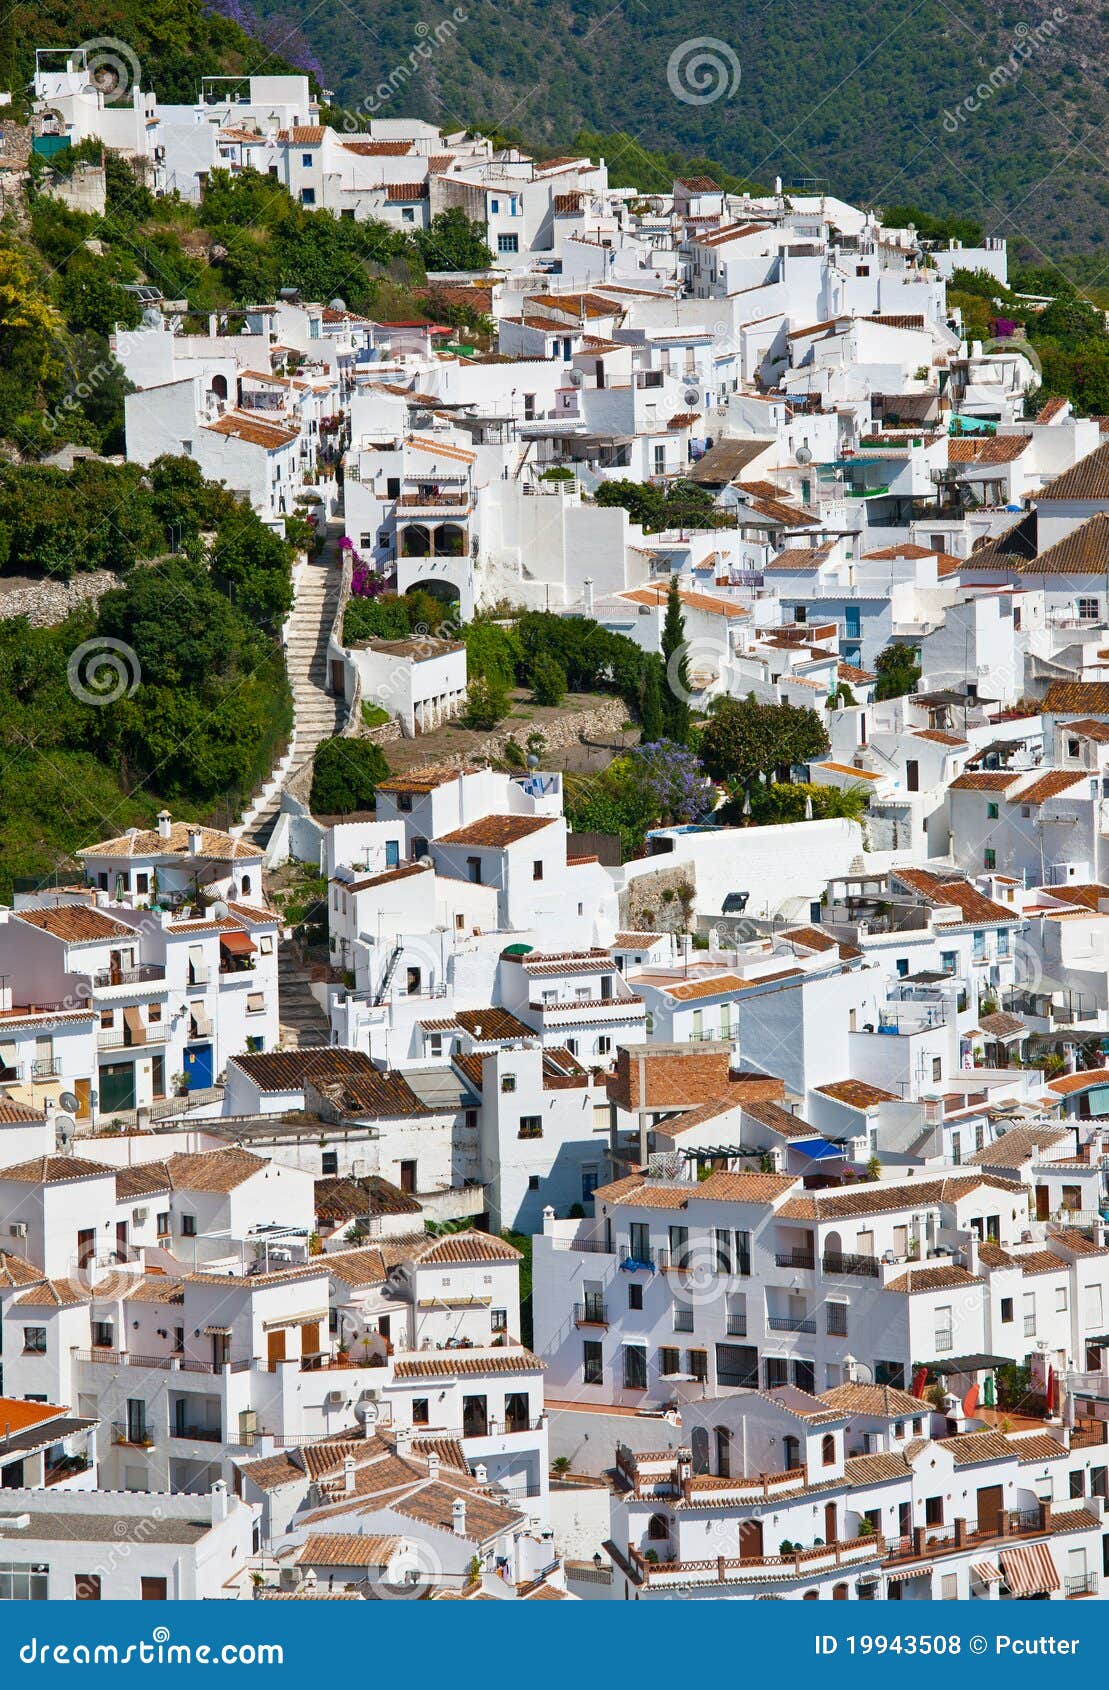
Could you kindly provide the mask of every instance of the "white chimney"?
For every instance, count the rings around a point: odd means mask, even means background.
[[[440,1468],[440,1456],[434,1451],[430,1451],[427,1457],[428,1471],[430,1480],[438,1480]]]
[[[396,1454],[401,1455],[407,1454],[411,1448],[412,1440],[412,1432],[410,1427],[398,1427],[396,1431],[395,1442]]]
[[[483,1463],[478,1463],[475,1467],[474,1472],[474,1476],[477,1482],[482,1485],[487,1484],[488,1475],[487,1466]]]
[[[219,1479],[213,1483],[211,1493],[211,1516],[213,1524],[224,1521],[228,1514],[228,1490],[226,1481]]]
[[[163,809],[158,813],[157,820],[159,836],[164,839],[168,839],[171,834],[171,813],[167,810]]]
[[[195,857],[200,854],[201,834],[200,828],[194,826],[189,828],[188,833],[188,850],[190,856]]]
[[[466,1537],[466,1505],[463,1498],[459,1497],[453,1502],[451,1511],[452,1519],[452,1532],[459,1537]]]
[[[344,1459],[343,1468],[343,1486],[345,1494],[351,1495],[356,1491],[355,1468],[355,1462],[353,1457],[349,1455]]]

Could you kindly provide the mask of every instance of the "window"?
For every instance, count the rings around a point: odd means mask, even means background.
[[[906,958],[896,959],[896,969],[898,977],[903,979],[907,977],[909,972],[909,960]]]
[[[168,1239],[171,1233],[171,1219],[169,1211],[158,1212],[156,1219],[156,1232],[160,1240],[166,1238]]]
[[[1095,597],[1079,597],[1077,607],[1079,619],[1095,621],[1099,618],[1099,599]]]
[[[538,882],[542,881],[544,876],[544,865],[542,860],[534,860],[532,867],[532,875],[533,881]]]
[[[516,1087],[516,1076],[513,1074],[505,1074],[501,1076],[500,1089],[502,1093],[510,1093],[515,1091]]]
[[[1074,759],[1079,759],[1081,752],[1081,743],[1079,739],[1075,738],[1068,738],[1067,743],[1067,757]]]
[[[1059,1286],[1056,1290],[1056,1312],[1067,1312],[1068,1307],[1067,1286]]]
[[[246,1013],[251,1014],[264,1013],[266,1007],[264,993],[248,993],[246,1001]]]
[[[680,1352],[677,1348],[669,1347],[661,1347],[658,1353],[660,1374],[666,1375],[680,1373]]]
[[[48,1600],[49,1564],[34,1563],[26,1564],[0,1562],[0,1601],[25,1600]]]
[[[539,1190],[540,1186],[540,1176],[537,1174],[531,1174],[528,1179],[528,1190],[533,1192]]]
[[[186,1237],[196,1237],[196,1219],[195,1215],[189,1214],[182,1214],[180,1218],[180,1228],[181,1236]]]
[[[1025,1293],[1023,1301],[1024,1323],[1024,1336],[1035,1336],[1036,1330],[1036,1302],[1034,1293]]]
[[[671,1266],[680,1268],[684,1268],[688,1261],[688,1228],[684,1226],[673,1225],[669,1226],[669,1245]]]
[[[301,154],[302,168],[311,168],[313,161],[313,155],[309,152]]]
[[[414,208],[406,207],[401,211],[402,221],[412,224],[415,220],[415,213]]]
[[[739,1276],[751,1276],[750,1232],[737,1230],[734,1235],[736,1248],[735,1271]]]
[[[983,854],[983,863],[985,871],[992,871],[996,869],[996,851],[992,848],[985,848]]]
[[[623,1349],[623,1383],[625,1389],[640,1390],[646,1389],[647,1379],[646,1350],[644,1346],[624,1344]]]
[[[708,1380],[708,1367],[707,1350],[697,1348],[687,1350],[687,1370],[694,1380],[703,1382]]]
[[[136,894],[145,894],[149,893],[149,886],[150,878],[148,873],[137,872],[135,880]]]
[[[1001,1323],[1005,1324],[1012,1323],[1014,1318],[1014,1303],[1013,1298],[1001,1298],[1000,1313]]]
[[[829,1335],[846,1336],[848,1331],[848,1306],[844,1303],[829,1302],[826,1306],[827,1312],[827,1331]]]
[[[142,1576],[140,1580],[140,1599],[144,1601],[151,1600],[165,1601],[167,1597],[167,1581],[165,1577],[152,1577]]]
[[[955,974],[957,965],[957,953],[948,951],[941,952],[941,967],[944,973],[949,974]]]
[[[925,1526],[941,1526],[943,1522],[943,1496],[936,1496],[925,1499]]]
[[[430,1423],[429,1408],[429,1399],[425,1397],[413,1398],[412,1405],[412,1417],[413,1425],[426,1426]]]
[[[1069,1496],[1073,1499],[1083,1497],[1085,1493],[1084,1488],[1084,1473],[1081,1469],[1069,1473]]]
[[[91,1343],[93,1348],[114,1349],[114,1324],[110,1321],[103,1321],[93,1320],[91,1324]]]
[[[837,1457],[835,1436],[831,1434],[825,1434],[822,1440],[822,1465],[827,1467],[835,1465]]]
[[[949,1353],[953,1346],[953,1333],[952,1308],[949,1304],[945,1306],[937,1306],[934,1312],[935,1326],[935,1345],[937,1354]]]
[[[303,188],[301,191],[301,203],[306,206],[314,206],[316,202],[316,196],[314,188]]]
[[[537,1115],[527,1115],[519,1117],[518,1139],[537,1139],[542,1137],[543,1132],[542,1117]]]
[[[995,802],[991,802],[987,804],[987,819],[991,820],[995,820],[999,818],[999,805]]]
[[[75,1575],[74,1582],[74,1600],[101,1600],[101,1575],[94,1573],[80,1573]]]
[[[321,1175],[326,1176],[336,1176],[338,1172],[338,1154],[336,1150],[323,1150],[321,1154]]]
[[[498,252],[502,254],[516,254],[519,250],[519,238],[517,234],[498,234]]]
[[[24,1354],[32,1354],[45,1355],[47,1350],[46,1331],[45,1326],[25,1326],[24,1331]]]
[[[628,1309],[633,1310],[643,1310],[643,1286],[636,1283],[628,1283]]]

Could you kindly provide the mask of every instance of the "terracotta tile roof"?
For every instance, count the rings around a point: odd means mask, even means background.
[[[891,872],[891,878],[915,893],[933,909],[955,904],[960,911],[960,920],[937,923],[940,928],[971,924],[1010,923],[1018,920],[1017,913],[987,898],[961,876],[946,877],[920,869],[897,869]]]
[[[845,681],[849,684],[865,684],[877,679],[875,674],[840,660],[837,666],[837,675],[839,679]]]
[[[1067,1457],[1069,1453],[1067,1447],[1048,1433],[1033,1433],[1026,1435],[1009,1435],[1006,1440],[1012,1453],[1017,1455],[1018,1460],[1023,1464],[1033,1464]]]
[[[651,932],[619,931],[614,936],[612,948],[632,950],[637,949],[648,949],[665,935]]]
[[[347,140],[339,142],[343,149],[360,156],[390,156],[397,157],[410,155],[412,148],[412,143],[408,141],[362,141]]]
[[[375,1069],[326,1079],[313,1078],[311,1084],[344,1115],[357,1119],[437,1114],[435,1105],[421,1099],[399,1070],[380,1071]]]
[[[956,779],[949,783],[948,791],[978,790],[983,791],[1004,791],[1021,778],[1021,773],[1001,770],[965,770]]]
[[[937,1446],[948,1451],[957,1467],[999,1460],[1012,1460],[1014,1452],[1008,1439],[1001,1432],[992,1429],[984,1431],[964,1433],[953,1437],[934,1440]]]
[[[1067,722],[1066,727],[1068,734],[1074,734],[1083,738],[1087,738],[1099,743],[1109,743],[1109,722],[1088,719]]]
[[[214,423],[200,425],[208,432],[212,432],[272,451],[289,445],[299,439],[300,429],[262,421],[258,413],[247,413],[236,411],[226,413]]]
[[[897,1095],[861,1080],[849,1079],[820,1086],[816,1090],[838,1102],[859,1110],[864,1110],[882,1103],[900,1101]]]
[[[745,980],[733,975],[719,975],[703,980],[694,980],[658,987],[668,996],[681,1002],[724,994],[751,992],[762,986],[776,983],[789,979],[803,979],[804,970],[794,968],[787,968]]]
[[[685,607],[727,619],[742,618],[750,614],[748,608],[702,592],[686,589],[679,589],[678,598]],[[658,585],[627,590],[619,595],[624,600],[640,604],[665,608],[668,600],[668,591],[664,586]]]
[[[436,766],[428,765],[402,774],[393,776],[377,784],[377,791],[391,793],[412,793],[427,794],[443,785],[459,780],[467,771],[459,767],[444,765]]]
[[[197,855],[208,860],[242,859],[263,863],[264,850],[248,841],[237,839],[222,831],[189,823],[171,822],[168,837],[163,838],[157,830],[140,830],[103,841],[77,851],[77,857],[100,856],[131,858],[191,856],[191,837],[197,836]]]
[[[820,1393],[821,1400],[845,1415],[859,1415],[897,1420],[916,1418],[930,1412],[930,1406],[907,1392],[885,1385],[845,1383]]]
[[[822,953],[837,949],[837,941],[833,936],[813,926],[803,926],[782,931],[781,937],[806,950]]]
[[[11,1181],[36,1184],[58,1184],[96,1176],[115,1175],[117,1170],[107,1165],[73,1155],[47,1154],[0,1169],[0,1181]]]
[[[743,1114],[750,1117],[775,1134],[788,1139],[818,1136],[817,1129],[782,1105],[770,1100],[740,1101]]]
[[[936,729],[914,730],[913,737],[953,748],[965,748],[968,742],[964,738]]]
[[[13,912],[12,918],[50,934],[67,944],[76,944],[125,939],[137,943],[139,938],[138,930],[110,916],[95,907],[76,905],[62,905],[39,909],[23,909]]]
[[[427,865],[417,863],[392,869],[370,877],[350,882],[339,880],[334,882],[351,894],[369,889],[392,883],[418,875],[434,873]]]
[[[1027,787],[1008,795],[1008,801],[1014,804],[1032,804],[1037,805],[1059,796],[1073,787],[1088,780],[1088,773],[1054,770],[1044,774]]]
[[[789,1199],[777,1212],[779,1219],[833,1220],[876,1214],[906,1212],[944,1204],[953,1204],[982,1187],[1026,1195],[1026,1188],[1017,1182],[983,1173],[927,1181],[917,1180],[908,1185],[885,1182],[862,1182],[849,1188],[809,1193]]]
[[[1059,1076],[1048,1082],[1048,1089],[1060,1096],[1067,1096],[1103,1084],[1109,1084],[1109,1066]]]
[[[17,1305],[44,1307],[71,1307],[92,1302],[103,1303],[125,1297],[136,1281],[137,1275],[121,1272],[109,1272],[93,1284],[71,1279],[44,1279],[35,1287],[22,1293],[16,1300]]]
[[[1088,454],[1041,489],[1036,496],[1036,503],[1056,501],[1109,501],[1109,441]]]
[[[722,188],[710,176],[699,176],[687,179],[677,178],[678,185],[695,194],[708,193],[723,193]]]
[[[277,137],[278,141],[284,144],[313,146],[321,144],[324,140],[325,130],[323,126],[313,125],[294,125],[290,129],[278,131]]]
[[[414,1359],[398,1358],[394,1359],[393,1374],[395,1379],[423,1379],[504,1375],[541,1372],[547,1365],[530,1351],[521,1347],[502,1349],[491,1355],[478,1355],[465,1351],[444,1351]]]
[[[535,1030],[525,1024],[510,1012],[499,1007],[492,1006],[488,1008],[457,1011],[454,1020],[458,1027],[476,1039],[485,1040],[515,1040],[536,1038]]]
[[[521,1252],[504,1239],[478,1231],[469,1231],[447,1235],[430,1241],[416,1256],[421,1266],[436,1264],[461,1264],[473,1262],[512,1262],[521,1260]]]
[[[429,184],[426,178],[422,180],[403,184],[386,184],[385,189],[385,195],[386,203],[407,203],[429,198]]]
[[[1000,465],[1015,461],[1028,449],[1032,439],[1030,434],[1026,435],[964,438],[948,438],[948,464]]]
[[[267,1167],[267,1160],[248,1151],[233,1146],[212,1151],[193,1154],[174,1154],[167,1159],[165,1166],[174,1189],[213,1194],[227,1194]]]
[[[27,1401],[10,1397],[0,1396],[0,1437],[5,1438],[15,1433],[54,1419],[65,1412],[64,1408],[52,1404]]]
[[[517,1529],[524,1523],[521,1515],[470,1492],[453,1489],[441,1483],[433,1482],[420,1487],[403,1500],[392,1504],[396,1512],[449,1532],[453,1530],[453,1504],[461,1496],[466,1505],[464,1540],[474,1543],[482,1543]]]
[[[1027,1252],[1013,1258],[1014,1264],[1019,1267],[1022,1274],[1026,1276],[1034,1276],[1047,1273],[1059,1272],[1068,1273],[1068,1265],[1066,1261],[1049,1250],[1040,1250]]]
[[[23,1287],[39,1283],[42,1278],[42,1272],[31,1263],[11,1252],[0,1250],[0,1285],[12,1288]]]
[[[795,1176],[784,1174],[753,1173],[734,1173],[715,1171],[691,1189],[688,1201],[724,1201],[769,1206],[778,1198],[794,1188],[797,1183]]]
[[[1043,714],[1093,713],[1109,716],[1109,682],[1066,682],[1054,681],[1049,684],[1042,706]],[[1109,567],[1109,564],[1102,564],[1103,568]]]
[[[906,1294],[914,1294],[959,1289],[981,1282],[981,1276],[969,1274],[964,1268],[954,1265],[932,1268],[914,1268],[890,1281],[884,1287],[884,1291]]]
[[[1028,1029],[1020,1017],[1008,1012],[998,1012],[993,1014],[979,1017],[979,1027],[995,1039],[1003,1039],[1028,1032]]]
[[[119,1202],[134,1201],[147,1196],[168,1192],[171,1188],[165,1162],[156,1161],[145,1164],[138,1164],[119,1169],[116,1174],[116,1197]]]
[[[895,1479],[903,1479],[909,1470],[909,1464],[904,1454],[897,1452],[848,1457],[844,1463],[844,1478],[851,1487],[860,1487]]]
[[[444,441],[434,437],[412,434],[405,439],[405,446],[437,456],[441,456],[465,464],[473,464],[476,460],[476,453],[453,442]]]
[[[434,841],[435,845],[459,846],[492,849],[503,849],[554,823],[552,817],[513,815],[494,815],[485,817],[442,836]]]
[[[386,1215],[418,1215],[423,1213],[419,1202],[380,1176],[372,1175],[360,1177],[326,1176],[315,1179],[314,1186],[316,1215],[320,1222],[329,1226]]]
[[[630,1175],[595,1189],[594,1197],[602,1203],[624,1203],[639,1207],[680,1210],[686,1207],[692,1186],[687,1184],[670,1185],[638,1175]]]
[[[324,1047],[282,1052],[243,1054],[230,1058],[263,1093],[299,1092],[307,1083],[320,1084],[342,1077],[377,1071],[366,1053],[341,1047]]]
[[[347,1567],[386,1567],[404,1540],[398,1535],[336,1533],[310,1533],[293,1557],[296,1565],[328,1568]]]

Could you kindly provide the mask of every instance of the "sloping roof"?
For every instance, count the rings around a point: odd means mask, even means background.
[[[864,1110],[881,1103],[901,1101],[897,1095],[861,1080],[851,1078],[838,1082],[833,1082],[814,1089],[838,1102],[859,1110]]]
[[[513,815],[488,816],[441,836],[435,841],[435,845],[460,846],[480,848],[502,849],[544,828],[551,826],[555,818],[539,816]]]
[[[394,1360],[393,1375],[395,1379],[449,1378],[541,1372],[546,1364],[530,1351],[522,1347],[499,1349],[495,1354],[479,1355],[459,1350],[439,1352],[414,1358],[399,1357]]]
[[[293,1558],[296,1564],[323,1567],[385,1567],[404,1540],[398,1535],[342,1533],[330,1533],[310,1533]]]
[[[1014,1597],[1037,1597],[1053,1593],[1061,1588],[1061,1581],[1053,1559],[1050,1546],[1045,1542],[1000,1551],[999,1558],[1006,1585]]]
[[[236,838],[225,832],[191,823],[171,822],[167,838],[155,830],[138,830],[99,842],[76,852],[77,857],[98,856],[133,858],[183,856],[193,855],[191,840],[196,837],[196,855],[208,860],[247,859],[261,863],[264,857],[264,848]]]
[[[887,1283],[884,1288],[887,1292],[912,1294],[961,1289],[980,1282],[980,1276],[970,1274],[964,1268],[954,1265],[932,1268],[914,1268]]]
[[[55,1154],[47,1154],[0,1169],[0,1180],[34,1184],[58,1184],[96,1176],[115,1175],[118,1171],[108,1165],[75,1156]]]
[[[982,894],[961,875],[949,877],[920,869],[899,869],[891,871],[891,878],[915,893],[932,909],[954,904],[962,913],[958,921],[937,923],[940,927],[1017,921],[1016,912],[994,902]]]
[[[1032,440],[1030,435],[948,438],[948,464],[987,465],[1001,465],[1017,460],[1028,448]]]
[[[821,1400],[846,1415],[859,1415],[897,1420],[919,1417],[930,1410],[930,1406],[905,1391],[886,1385],[855,1383],[842,1384],[820,1393]]]
[[[322,1047],[280,1052],[246,1053],[229,1058],[249,1077],[262,1093],[293,1092],[301,1090],[307,1082],[320,1083],[347,1075],[375,1071],[367,1053],[342,1047]]]
[[[1109,1066],[1089,1070],[1085,1070],[1070,1074],[1061,1075],[1048,1082],[1048,1089],[1060,1096],[1065,1096],[1098,1086],[1109,1083]]]
[[[96,907],[72,904],[38,909],[21,909],[14,912],[12,918],[50,934],[68,944],[88,943],[99,941],[126,939],[137,943],[140,936],[137,929],[104,913]]]
[[[1043,714],[1093,713],[1100,715],[1109,715],[1109,682],[1055,681],[1049,684],[1042,706]],[[1109,569],[1109,562],[1101,567]]]
[[[1036,502],[1109,500],[1109,442],[1105,442],[1045,486],[1036,495]]]
[[[1052,770],[1042,775],[1028,786],[1010,795],[1010,802],[1017,804],[1041,804],[1061,795],[1076,785],[1089,780],[1088,773],[1081,771]]]
[[[167,1159],[165,1166],[174,1189],[215,1194],[227,1194],[270,1165],[265,1159],[243,1149],[230,1147],[193,1154],[174,1154]]]
[[[417,1215],[422,1213],[420,1202],[380,1176],[372,1175],[360,1177],[326,1176],[316,1178],[314,1186],[316,1215],[321,1222],[331,1225],[385,1215]]]
[[[775,443],[770,439],[744,438],[719,440],[688,470],[687,479],[699,485],[726,485],[738,478],[746,467]]]

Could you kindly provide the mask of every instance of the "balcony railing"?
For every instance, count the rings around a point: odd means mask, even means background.
[[[92,978],[92,987],[100,989],[118,986],[142,984],[166,980],[166,971],[164,965],[145,964],[136,968],[126,969],[111,968],[98,971]]]
[[[32,1078],[36,1080],[47,1080],[60,1077],[61,1070],[59,1060],[54,1057],[34,1059],[29,1065]]]
[[[953,1348],[953,1330],[945,1330],[936,1332],[934,1342],[935,1352],[939,1355],[950,1353]]]
[[[1079,1575],[1069,1575],[1064,1577],[1064,1594],[1067,1599],[1086,1596],[1098,1596],[1099,1582],[1096,1572]]]
[[[175,1422],[171,1427],[170,1436],[195,1441],[218,1443],[222,1441],[222,1428],[205,1425],[194,1425],[183,1422],[179,1423]]]
[[[617,1253],[615,1244],[607,1241],[602,1238],[583,1238],[577,1237],[568,1241],[568,1247],[572,1250],[580,1253],[613,1254]]]
[[[627,1559],[632,1569],[644,1583],[653,1587],[753,1581],[760,1582],[768,1576],[779,1578],[790,1575],[815,1577],[819,1573],[878,1559],[883,1554],[883,1539],[877,1536],[815,1546],[786,1554],[735,1558],[720,1557],[710,1560],[649,1563],[634,1546],[628,1545]]]
[[[153,1430],[148,1425],[130,1425],[125,1422],[112,1424],[113,1444],[132,1447],[147,1448],[151,1447],[155,1441]]]
[[[881,1277],[878,1258],[863,1254],[835,1252],[825,1252],[822,1258],[822,1269],[825,1274],[863,1276],[876,1278]]]
[[[608,1325],[607,1304],[602,1300],[595,1300],[587,1299],[584,1303],[574,1304],[574,1320],[576,1325]]]
[[[143,1030],[143,1037],[136,1038],[130,1030],[125,1028],[98,1028],[97,1043],[99,1049],[133,1048],[166,1043],[169,1037],[169,1026],[164,1023],[146,1024]]]
[[[803,1250],[794,1249],[776,1252],[775,1259],[777,1267],[811,1270],[815,1269],[815,1259],[812,1253]]]
[[[799,1333],[816,1333],[816,1319],[811,1317],[768,1316],[767,1325],[770,1330],[777,1331]]]
[[[726,1332],[728,1336],[747,1337],[747,1329],[746,1315],[734,1314],[728,1314],[726,1318]]]

